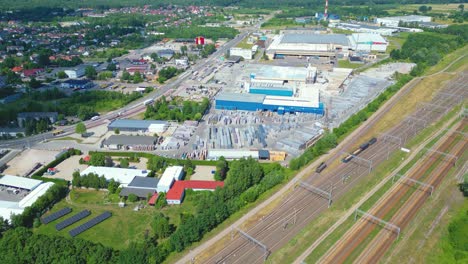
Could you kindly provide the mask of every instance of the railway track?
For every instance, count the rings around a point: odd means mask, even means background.
[[[386,252],[396,238],[394,234],[381,231],[372,241],[369,245],[359,256],[354,263],[376,263]],[[407,226],[428,198],[428,193],[423,191],[416,191],[404,205],[396,213],[391,219],[390,221],[403,229]],[[440,184],[447,174],[451,166],[450,162],[443,162],[436,173],[434,173],[427,183],[435,188],[440,185]],[[463,154],[467,150],[468,145],[466,140],[462,139],[460,144],[457,144],[451,152],[452,155],[458,156]]]
[[[260,219],[252,226],[243,231],[265,245],[270,253],[280,248],[292,238],[312,220],[327,208],[327,201],[303,188],[296,188],[289,191],[283,198],[283,202],[271,212]],[[455,105],[461,97],[466,97],[467,91],[468,76],[462,76],[451,82],[442,90],[446,93],[450,93],[456,96],[436,95],[430,103],[434,105],[448,105],[446,109],[435,109],[429,110],[425,107],[419,107],[412,115],[417,116],[419,120],[424,120],[424,124],[413,120],[405,120],[387,132],[401,139],[402,143],[406,142],[426,126],[437,120]],[[346,164],[341,164],[334,170],[325,171],[321,174],[315,173],[305,179],[303,182],[328,191],[332,185],[333,200],[338,199],[355,185],[361,178],[369,173],[369,169],[367,165],[360,161],[353,160]],[[260,263],[264,261],[265,253],[254,246],[240,235],[234,235],[232,240],[225,244],[223,248],[212,256],[205,259],[199,258],[195,259],[195,263]],[[370,161],[374,167],[384,161],[390,154],[402,146],[384,139],[380,135],[377,142],[362,153],[359,157]],[[333,159],[340,158],[336,154]]]
[[[363,218],[352,227],[319,261],[321,263],[343,263],[369,235],[377,226],[367,219]],[[374,207],[369,210],[370,214],[378,218],[383,219],[393,209],[397,206],[399,202],[412,188],[411,184],[397,184],[379,200]],[[420,180],[425,177],[430,179],[440,177],[450,164],[442,162],[433,168],[434,160],[441,154],[433,152],[428,155],[418,164],[413,167],[409,173],[411,179]],[[453,144],[456,140],[452,133],[452,135],[442,142],[442,144],[436,149],[440,152],[452,151]],[[400,222],[394,222],[393,219],[389,221],[401,228]],[[467,123],[463,121],[458,128],[464,127]],[[393,232],[390,233],[386,232],[387,235],[398,236]],[[376,263],[363,261],[356,263]],[[372,248],[377,245],[370,244]],[[460,149],[456,150],[457,154]],[[429,175],[426,174],[429,170]],[[420,194],[425,192],[418,192]],[[373,254],[366,254],[370,256]]]

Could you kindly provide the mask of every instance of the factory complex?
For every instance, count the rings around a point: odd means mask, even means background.
[[[290,33],[275,35],[270,45],[266,50],[266,54],[269,59],[280,59],[286,56],[314,56],[334,58],[341,56],[347,57],[354,51],[364,51],[369,52],[374,51],[381,52],[385,52],[388,45],[388,43],[380,34],[362,33],[355,33],[350,35],[340,34],[322,34],[312,33],[306,34]]]
[[[324,114],[324,105],[319,100],[320,95],[319,89],[312,86],[316,79],[317,69],[314,67],[289,67],[261,65],[256,73],[250,73],[250,79],[243,84],[244,89],[243,93],[237,93],[223,92],[218,94],[216,98],[216,109],[223,110],[269,111],[276,112],[280,114],[300,112],[305,113]]]

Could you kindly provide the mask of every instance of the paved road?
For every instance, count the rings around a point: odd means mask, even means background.
[[[121,118],[129,117],[145,111],[146,107],[143,103],[145,100],[152,99],[156,99],[167,93],[170,90],[176,88],[190,76],[190,72],[188,71],[180,75],[175,80],[171,81],[144,97],[121,108],[103,115],[99,119],[94,121],[90,120],[84,122],[87,128],[91,128],[105,124],[110,120]],[[221,56],[225,54],[227,50],[236,45],[252,31],[252,29],[248,29],[243,33],[239,34],[238,36],[221,47],[207,59],[203,59],[202,61],[191,68],[191,71],[198,71],[203,68],[212,65],[213,63],[217,63],[217,59]],[[0,142],[0,148],[14,148],[19,149],[28,147],[29,148],[35,145],[55,137],[51,132],[41,134],[19,139]],[[59,136],[65,136],[74,133],[75,127],[74,125],[60,128],[65,132]]]

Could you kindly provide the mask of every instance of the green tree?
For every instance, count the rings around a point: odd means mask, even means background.
[[[93,80],[95,80],[97,76],[97,74],[96,69],[92,66],[87,66],[85,69],[85,76],[90,79]]]
[[[117,68],[116,64],[112,63],[109,63],[106,68],[107,71],[116,71],[117,69]]]
[[[131,77],[130,73],[125,70],[124,70],[122,74],[121,79],[126,81],[131,79]]]
[[[75,133],[80,134],[82,134],[86,133],[87,129],[84,123],[83,122],[79,122],[76,126],[75,129]]]
[[[156,237],[160,239],[169,237],[172,232],[173,232],[173,228],[171,224],[170,226],[169,219],[166,217],[161,213],[156,213],[152,221],[151,226]]]
[[[108,183],[108,190],[110,194],[112,194],[116,193],[116,192],[120,185],[120,183],[116,181],[112,178]]]
[[[157,203],[156,201],[155,208],[156,208],[160,209],[166,206],[167,206],[166,193],[162,192],[160,194],[159,192]]]
[[[459,11],[463,13],[464,11],[464,4],[460,4],[458,7],[458,9],[461,10]]]
[[[90,156],[90,158],[89,165],[94,166],[105,166],[105,162],[106,156],[104,154],[100,153],[92,153]]]
[[[29,83],[29,87],[33,89],[39,88],[42,85],[40,81],[36,80],[33,76],[33,79],[32,77]]]
[[[138,201],[138,198],[135,194],[131,193],[133,194],[129,194],[127,198],[128,203],[129,202],[133,202],[131,203]]]
[[[129,166],[129,160],[126,158],[124,158],[120,160],[120,167],[123,168],[128,168]]]
[[[222,155],[217,162],[216,165],[216,169],[214,177],[215,177],[215,180],[220,181],[224,181],[225,177],[226,179],[226,174],[228,170],[228,164],[224,157]]]
[[[115,129],[114,130],[114,134],[118,134],[116,135],[120,134],[120,130],[117,128]]]
[[[57,78],[62,79],[68,78],[67,74],[63,71],[59,71],[58,73],[57,71]]]
[[[140,83],[144,81],[143,77],[140,72],[135,72],[133,78],[133,83]]]

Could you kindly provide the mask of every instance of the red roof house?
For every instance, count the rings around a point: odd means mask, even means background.
[[[190,180],[187,181],[176,181],[166,195],[166,200],[168,204],[181,204],[182,201],[185,195],[185,189],[191,189],[195,191],[207,191],[205,190],[214,191],[218,187],[223,187],[225,182],[219,181],[210,181]]]

